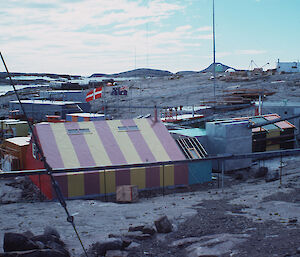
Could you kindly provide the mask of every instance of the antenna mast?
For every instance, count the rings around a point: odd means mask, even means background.
[[[215,65],[215,58],[216,60],[215,55],[215,17],[214,4],[214,0],[213,1],[213,75],[214,91],[214,101],[216,100],[215,97],[216,99],[216,94],[215,90],[216,86],[216,82],[215,79],[216,81],[215,74],[216,76]]]

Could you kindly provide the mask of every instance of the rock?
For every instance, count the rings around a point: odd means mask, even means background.
[[[109,250],[108,252],[107,250],[105,257],[126,257],[128,256],[128,252],[117,250]]]
[[[25,235],[16,233],[5,233],[4,235],[4,239],[3,246],[4,252],[21,251],[31,250],[35,249],[39,249],[39,246],[27,237]]]
[[[49,226],[48,226],[46,227],[45,227],[44,231],[44,235],[50,235],[54,236],[58,238],[60,238],[60,235],[56,229]]]
[[[279,173],[277,172],[268,172],[265,178],[266,183],[267,182],[270,182],[275,181],[279,179]]]
[[[50,249],[40,249],[36,250],[22,251],[17,251],[4,253],[0,253],[0,257],[67,257],[70,255],[65,255],[62,253],[58,251]]]
[[[28,238],[30,238],[34,236],[34,234],[29,230],[23,233],[22,234]]]
[[[51,235],[36,235],[38,236],[31,237],[31,240],[35,242],[38,241],[39,241],[46,245],[50,242],[54,242],[62,246],[65,246],[65,243],[55,236]]]
[[[132,250],[140,247],[140,244],[135,242],[132,242],[127,248],[127,250]]]
[[[254,177],[257,178],[265,177],[267,175],[268,171],[268,167],[261,167],[254,173]]]
[[[91,246],[92,247],[88,250],[89,256],[104,256],[108,250],[121,250],[124,248],[123,241],[120,239],[107,239],[109,240],[105,240],[97,242]]]
[[[161,217],[155,221],[154,222],[156,229],[158,233],[168,233],[172,231],[172,225],[168,218],[166,217],[168,216],[163,216]]]
[[[144,225],[139,225],[137,226],[130,226],[128,230],[130,232],[139,231],[143,231]]]
[[[145,240],[151,238],[151,235],[149,234],[143,234],[143,232],[139,231],[133,231],[135,232],[130,232],[123,234],[123,237],[131,239],[140,240]]]
[[[151,227],[153,226],[145,225],[142,230],[143,235],[144,234],[147,234],[154,235],[156,232],[155,228]]]
[[[201,241],[201,238],[197,237],[188,237],[190,238],[185,238],[174,241],[168,246],[173,247],[182,247],[188,244],[189,244]]]

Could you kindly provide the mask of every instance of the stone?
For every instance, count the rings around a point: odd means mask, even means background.
[[[109,250],[108,252],[107,250],[105,257],[126,257],[128,256],[128,252],[124,251],[116,250]]]
[[[24,235],[23,234],[15,233],[5,233],[4,236],[3,248],[4,252],[21,251],[31,250],[35,249],[39,249],[39,246],[30,239]]]
[[[58,238],[60,238],[60,235],[56,229],[52,227],[48,226],[47,225],[44,229],[44,235],[50,235],[54,236]]]
[[[268,171],[268,167],[261,167],[254,173],[254,177],[257,178],[265,177],[267,175]]]
[[[142,230],[143,235],[144,234],[147,234],[154,235],[156,232],[155,228],[151,227],[153,226],[145,225]]]
[[[163,216],[158,219],[154,221],[155,226],[158,233],[167,233],[172,232],[172,225],[168,218],[166,217],[168,216]]]
[[[144,225],[139,225],[137,226],[130,226],[128,230],[130,232],[139,231],[143,231]]]
[[[70,255],[65,255],[62,253],[58,251],[50,249],[38,249],[38,250],[20,251],[8,252],[4,253],[0,253],[0,257],[67,257]]]
[[[138,240],[145,240],[151,238],[151,235],[149,234],[143,234],[143,232],[139,231],[133,231],[135,232],[130,232],[123,234],[123,237],[126,238]]]
[[[266,183],[267,182],[271,182],[275,181],[279,179],[279,173],[277,172],[268,172],[265,178]]]
[[[38,235],[30,238],[32,239],[30,240],[35,241],[39,241],[46,245],[50,242],[54,242],[62,246],[65,246],[65,243],[55,236],[51,235]]]
[[[123,241],[120,239],[107,239],[109,240],[105,240],[97,242],[91,246],[91,247],[88,251],[89,255],[94,256],[94,255],[99,256],[105,256],[106,252],[110,250],[121,250],[124,248]]]
[[[201,238],[197,237],[187,237],[189,238],[185,238],[174,241],[168,246],[173,247],[182,247],[188,244],[189,244],[201,241]]]

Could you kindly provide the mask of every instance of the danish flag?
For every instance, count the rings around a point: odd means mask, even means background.
[[[98,87],[98,88],[92,90],[87,93],[86,98],[86,102],[88,102],[102,97],[102,87]]]

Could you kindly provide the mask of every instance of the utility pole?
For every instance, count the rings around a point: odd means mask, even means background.
[[[215,56],[215,21],[214,0],[213,1],[213,81],[214,85],[213,83],[214,89],[214,102],[216,102],[216,77],[215,62],[216,64],[215,59],[216,59]]]

